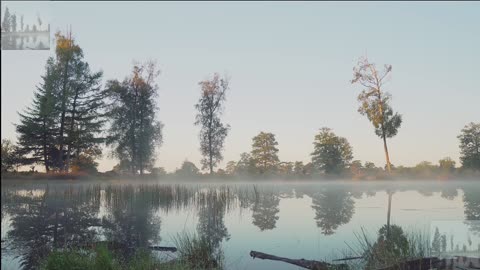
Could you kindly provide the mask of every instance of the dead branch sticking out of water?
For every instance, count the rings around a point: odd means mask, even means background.
[[[365,257],[363,256],[358,256],[356,257],[347,257],[339,259],[335,259],[331,261],[344,261],[353,260],[362,259]]]
[[[255,259],[256,258],[267,260],[271,260],[280,261],[295,265],[304,268],[314,270],[322,270],[343,269],[348,269],[346,265],[344,264],[335,265],[320,261],[300,259],[292,259],[281,257],[276,256],[260,252],[255,251],[251,251],[250,256]]]
[[[177,248],[176,247],[172,247],[158,246],[149,246],[149,249],[157,251],[163,251],[176,252],[177,250]]]

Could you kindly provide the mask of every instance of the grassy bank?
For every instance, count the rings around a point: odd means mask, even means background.
[[[177,254],[176,258],[166,259],[160,259],[153,254],[153,252],[147,249],[138,249],[131,258],[125,258],[120,254],[108,249],[105,245],[100,245],[93,250],[85,249],[76,249],[54,250],[43,260],[40,266],[40,270],[62,270],[66,269],[79,270],[87,269],[98,270],[168,270],[215,269],[219,270],[223,269],[223,253],[219,247],[215,247],[205,238],[192,234],[184,233],[174,238],[174,241],[177,246]]]

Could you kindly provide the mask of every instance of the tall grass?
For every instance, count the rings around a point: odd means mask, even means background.
[[[193,233],[186,232],[178,235],[172,239],[177,249],[179,261],[189,267],[189,269],[223,269],[223,251],[212,243],[205,237],[200,237]]]
[[[66,269],[77,270],[89,269],[94,270],[166,270],[223,269],[223,252],[219,246],[216,246],[204,237],[199,237],[195,234],[185,233],[176,235],[173,240],[177,248],[177,258],[169,261],[157,259],[148,249],[138,249],[133,256],[127,260],[124,258],[116,256],[106,245],[100,245],[94,250],[60,250],[52,251],[40,265],[40,270],[62,270]]]
[[[368,234],[363,227],[360,233],[354,233],[357,240],[355,248],[350,247],[350,251],[349,256],[356,256],[361,257],[360,260],[349,262],[351,269],[379,269],[399,264],[403,262],[432,256],[430,241],[428,234],[416,231],[406,233],[400,226],[394,225],[390,225],[390,235],[387,240],[387,227],[385,224],[378,232],[377,237],[374,241]]]
[[[115,270],[189,270],[190,268],[181,262],[175,261],[171,262],[161,261],[153,256],[149,250],[139,249],[129,261],[124,261],[116,256],[105,246],[99,246],[94,252],[85,250],[71,250],[55,251],[51,252],[41,265],[39,269],[44,270]]]

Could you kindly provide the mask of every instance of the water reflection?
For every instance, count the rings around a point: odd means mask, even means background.
[[[458,191],[456,187],[445,187],[441,192],[441,197],[446,199],[451,200],[455,199],[458,195]]]
[[[110,186],[105,189],[106,214],[103,218],[102,222],[106,240],[113,244],[114,247],[122,249],[122,254],[128,257],[132,255],[136,247],[146,246],[153,242],[159,241],[159,237],[161,220],[159,216],[154,216],[154,212],[159,209],[161,200],[157,198],[165,191],[156,187],[152,188],[145,186],[136,187],[129,185],[124,187],[116,186]]]
[[[1,49],[4,50],[50,50],[50,34],[47,32],[41,32],[39,33],[2,33],[1,40]]]
[[[10,203],[1,208],[11,215],[11,227],[7,235],[9,242],[13,248],[18,250],[23,257],[22,264],[27,269],[34,268],[42,257],[46,255],[50,249],[54,248],[70,246],[80,246],[94,241],[95,237],[94,227],[101,226],[100,221],[96,216],[99,210],[100,200],[100,188],[97,186],[93,186],[86,189],[75,189],[71,188],[64,190],[53,190],[48,187],[44,190],[43,194],[38,195],[31,192],[24,193],[20,192],[12,192],[2,193],[2,198],[7,197]]]
[[[259,192],[255,189],[255,201],[252,208],[252,223],[256,226],[262,231],[275,229],[276,223],[279,218],[278,214],[280,210],[279,211],[279,206],[280,198],[271,191],[267,192]]]
[[[221,190],[210,189],[204,192],[200,192],[198,199],[198,205],[199,210],[198,215],[198,221],[197,230],[200,237],[205,237],[216,250],[219,246],[224,239],[229,240],[230,236],[224,222],[225,212],[232,199],[230,196],[230,190],[226,188],[219,189]]]
[[[480,187],[478,186],[464,190],[464,195],[463,197],[465,210],[464,211],[466,220],[472,231],[478,235],[480,235]]]
[[[343,188],[328,188],[312,195],[312,207],[315,211],[315,220],[318,227],[322,229],[322,233],[326,235],[330,235],[334,233],[337,228],[341,225],[349,222],[354,213],[354,202],[350,193]]]
[[[226,223],[227,213],[247,211],[246,221],[235,226],[258,228],[255,233],[277,230],[279,222],[289,222],[289,216],[280,218],[283,210],[289,207],[290,200],[307,202],[306,209],[312,210],[313,222],[312,227],[320,228],[323,235],[331,236],[349,224],[355,215],[363,215],[360,209],[355,210],[356,204],[365,200],[375,202],[378,207],[382,208],[388,203],[383,196],[386,190],[395,197],[394,205],[398,207],[409,198],[402,198],[402,191],[415,190],[426,196],[431,196],[452,204],[456,202],[463,203],[465,220],[480,221],[480,184],[470,184],[463,186],[458,184],[421,186],[402,185],[395,186],[380,184],[370,185],[336,184],[262,185],[240,184],[236,185],[140,184],[61,184],[55,183],[30,185],[2,182],[2,256],[6,245],[22,258],[22,264],[25,269],[35,269],[41,259],[52,249],[79,246],[87,247],[99,241],[107,241],[127,257],[138,247],[162,243],[166,239],[161,239],[160,233],[166,230],[164,226],[165,221],[185,213],[196,213],[198,222],[195,229],[199,235],[209,240],[216,249],[229,240],[237,228],[227,227]],[[468,223],[472,233],[480,234],[480,223]],[[382,210],[382,226],[389,215]],[[176,220],[178,227],[185,226],[185,220]],[[171,235],[175,233],[167,231],[162,235]],[[310,218],[301,223],[312,223]],[[281,244],[284,239],[275,239]],[[235,254],[238,258],[246,254]],[[353,230],[350,237],[354,238]],[[284,198],[290,198],[283,203]],[[395,224],[402,226],[409,224]]]

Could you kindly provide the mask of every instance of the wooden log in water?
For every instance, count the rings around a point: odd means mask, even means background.
[[[338,268],[339,269],[348,269],[347,265],[342,264],[338,265],[331,264],[321,261],[310,260],[300,259],[293,259],[281,257],[260,252],[256,251],[250,251],[250,255],[253,259],[257,258],[265,260],[269,260],[280,261],[295,265],[304,268],[314,270],[329,270]]]
[[[355,260],[362,259],[365,257],[363,256],[357,256],[355,257],[347,257],[339,259],[335,259],[331,261],[342,261]]]
[[[149,246],[149,249],[157,251],[163,251],[176,252],[177,250],[177,248],[176,247],[172,247],[158,246]]]

